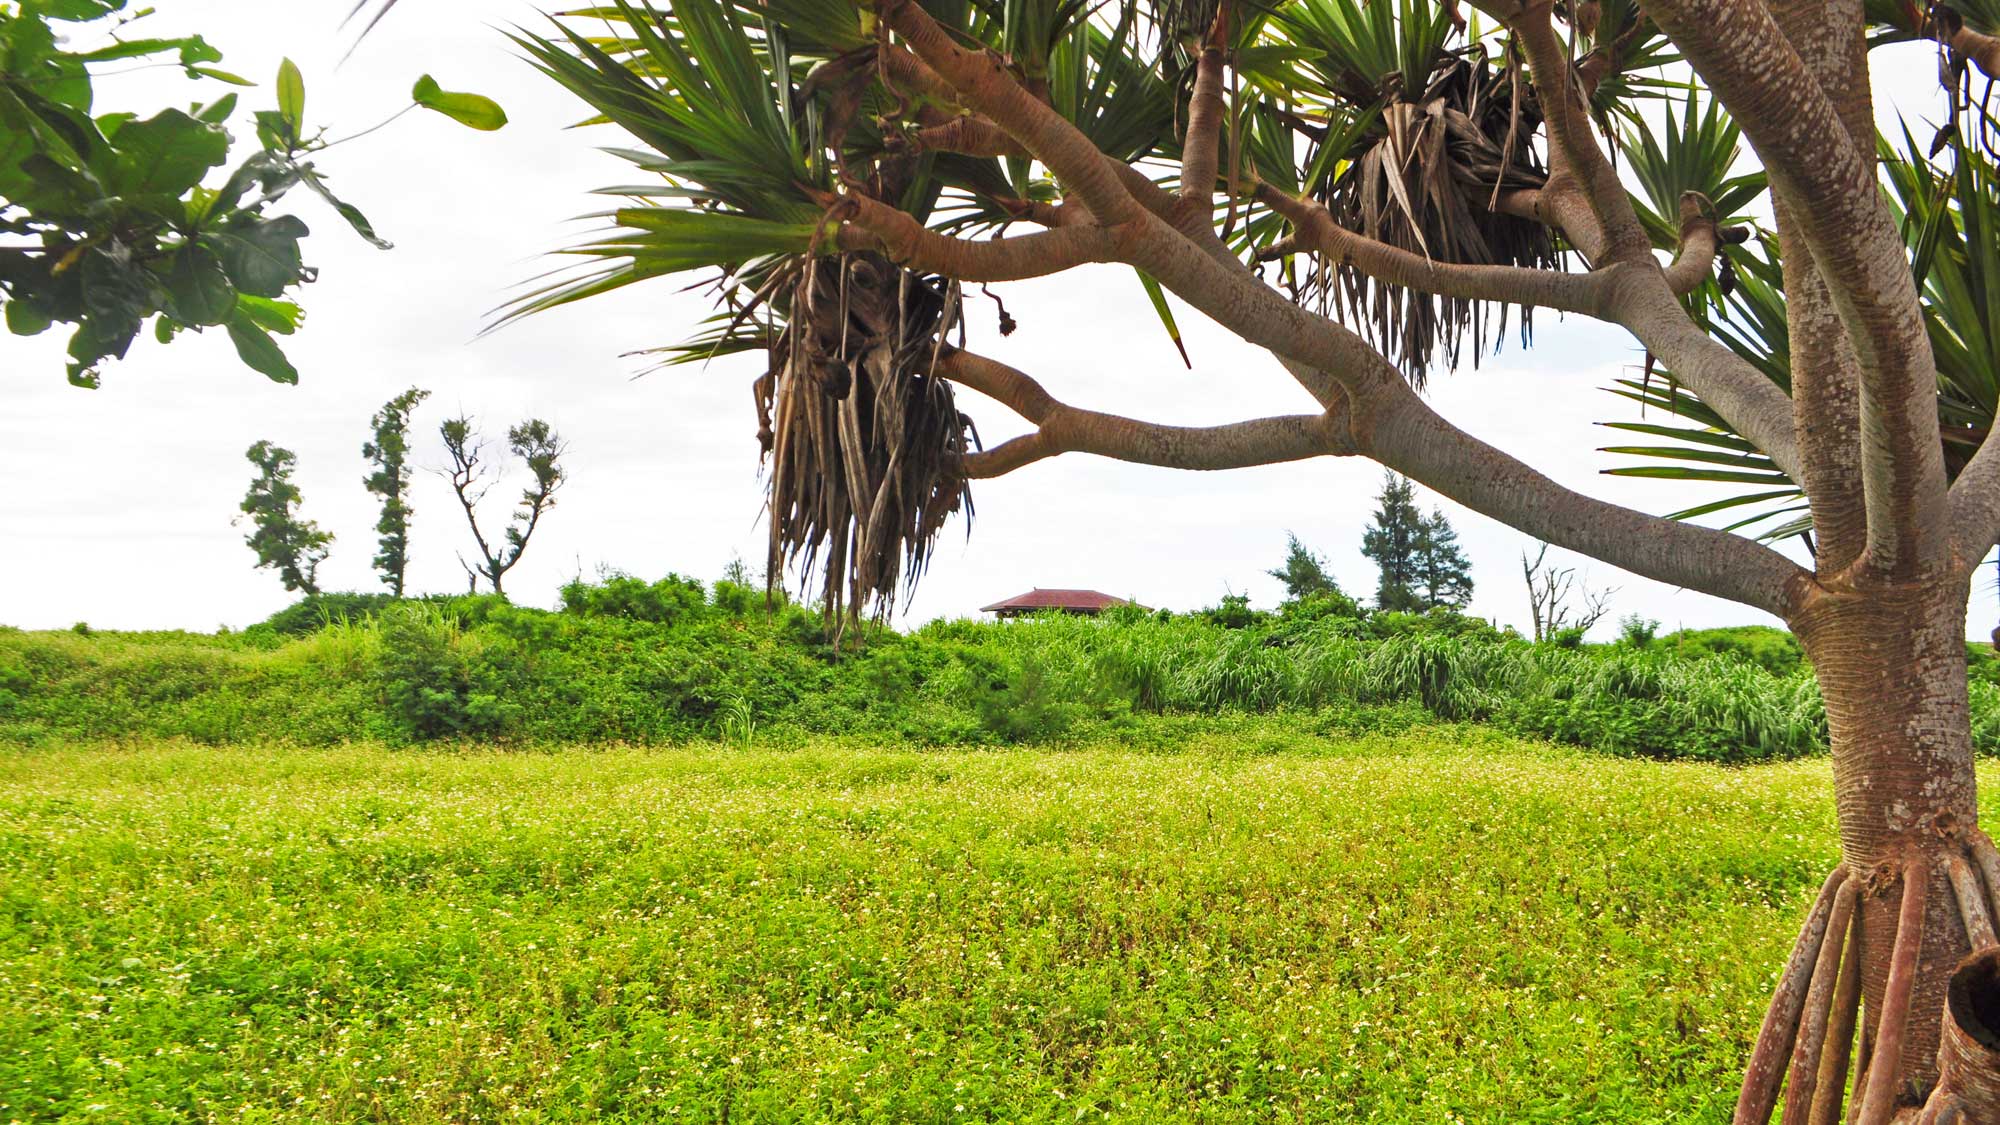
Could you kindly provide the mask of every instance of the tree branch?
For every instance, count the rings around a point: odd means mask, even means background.
[[[1223,97],[1224,48],[1227,42],[1225,31],[1230,6],[1224,2],[1218,8],[1208,39],[1197,64],[1197,72],[1189,107],[1188,125],[1183,145],[1180,193],[1184,199],[1201,201],[1205,213],[1213,196],[1219,165],[1221,125],[1225,112]]]
[[[1087,224],[1071,224],[1023,235],[979,240],[960,239],[932,231],[906,213],[862,194],[832,198],[832,214],[844,213],[848,221],[838,229],[835,240],[842,249],[879,251],[902,265],[968,282],[1003,282],[1046,276],[1089,263],[1116,260],[1120,257],[1119,240],[1134,233],[1124,228],[1110,228]]]
[[[1937,35],[1955,51],[1965,56],[1988,78],[2000,78],[2000,36],[1978,32],[1965,25],[1958,13],[1941,7],[1936,11],[1940,22]]]
[[[1558,171],[1539,189],[1515,189],[1502,191],[1492,202],[1492,210],[1541,223],[1557,231],[1592,265],[1605,260],[1608,253],[1609,241],[1585,191],[1570,177]]]
[[[2000,441],[1989,437],[1960,472],[1950,491],[1950,519],[1954,536],[1953,549],[1958,568],[1968,572],[1979,564],[2000,539]]]
[[[1792,400],[1761,371],[1696,326],[1670,290],[1663,272],[1650,268],[1623,272],[1614,317],[1671,370],[1676,380],[1689,388],[1795,481],[1799,479],[1798,445]]]
[[[1359,451],[1473,508],[1539,538],[1660,580],[1736,600],[1784,617],[1812,578],[1775,551],[1734,535],[1644,514],[1573,492],[1442,420],[1412,391],[1386,359],[1346,328],[1308,313],[1247,276],[1235,277],[1186,241],[1135,239],[1133,260],[1187,302],[1247,340],[1294,361],[1293,373],[1317,368],[1320,386],[1300,377],[1326,403],[1332,380],[1346,393],[1353,442]],[[1779,406],[1777,413],[1742,411],[1757,422],[1752,441],[1768,440],[1789,461],[1789,416],[1782,393],[1752,368],[1753,384],[1690,358],[1689,366],[1740,410],[1753,403]],[[1748,365],[1695,329],[1666,287],[1663,272],[1649,259],[1613,267],[1625,300],[1665,307],[1687,333],[1747,369]]]
[[[951,152],[974,157],[1004,157],[1026,155],[1018,142],[990,120],[975,114],[939,114],[935,115],[938,119],[916,130],[914,136],[918,150]]]
[[[1604,261],[1636,260],[1650,254],[1652,244],[1638,218],[1627,191],[1593,134],[1588,106],[1582,100],[1578,79],[1552,27],[1552,0],[1532,0],[1510,6],[1503,1],[1485,9],[1505,22],[1519,39],[1526,54],[1541,101],[1550,140],[1551,163],[1556,172],[1572,174],[1584,190],[1605,235]]]
[[[1089,453],[1134,463],[1186,470],[1214,471],[1354,453],[1341,412],[1270,417],[1209,427],[1185,427],[1152,423],[1067,405],[1053,398],[1031,377],[998,361],[952,348],[942,356],[935,373],[996,398],[1038,426],[1035,432],[961,459],[961,467],[971,479],[996,477],[1048,457],[1071,452]]]
[[[1806,492],[1812,516],[1817,566],[1823,574],[1846,569],[1866,550],[1868,518],[1861,461],[1859,362],[1792,209],[1781,202],[1776,206],[1791,362],[1791,387],[1800,464],[1794,478]]]
[[[1889,576],[1914,576],[1946,562],[1951,548],[1943,460],[1937,435],[1935,366],[1904,244],[1876,185],[1873,153],[1860,151],[1826,92],[1760,0],[1648,0],[1644,5],[1743,128],[1770,176],[1781,203],[1792,209],[1854,348],[1860,372],[1861,467],[1867,515],[1866,564]]]
[[[1461,503],[1542,540],[1590,556],[1650,578],[1741,602],[1782,617],[1788,617],[1812,582],[1811,576],[1779,553],[1743,537],[1683,522],[1665,520],[1570,491],[1523,463],[1482,442],[1444,420],[1405,385],[1385,389],[1371,406],[1372,428],[1359,444],[1362,453]]]
[[[1680,244],[1674,259],[1664,270],[1669,287],[1676,296],[1686,296],[1700,286],[1711,274],[1722,243],[1721,231],[1712,213],[1712,206],[1703,194],[1691,191],[1683,194],[1679,202],[1679,226]]]
[[[1329,410],[1314,427],[1297,418],[1281,421],[1299,430],[1343,422],[1350,445],[1456,499],[1538,537],[1651,577],[1737,600],[1783,616],[1812,578],[1776,552],[1731,534],[1661,519],[1579,495],[1444,422],[1406,385],[1393,366],[1354,332],[1283,299],[1222,250],[1203,216],[1204,239],[1167,220],[1126,191],[1115,168],[1081,133],[1028,93],[996,63],[961,50],[910,0],[890,0],[883,13],[923,59],[958,90],[970,108],[988,115],[1076,190],[1095,215],[1124,227],[1119,259],[1141,267],[1191,305],[1247,341],[1275,352]],[[1269,432],[1248,430],[1275,420],[1165,436],[1169,430],[1099,414],[1094,422],[1052,437],[1045,421],[1040,437],[1005,454],[1018,465],[1043,457],[1042,445],[1118,451],[1152,463],[1218,467],[1311,455],[1296,434],[1288,445]],[[1681,311],[1645,241],[1643,270],[1635,259],[1614,276],[1651,279],[1614,299],[1665,302],[1686,329],[1706,341]],[[1745,382],[1739,398],[1755,397],[1756,385]],[[1617,198],[1629,213],[1630,202],[1619,186]],[[1762,388],[1783,398],[1760,374]]]
[[[934,367],[934,373],[996,400],[1029,422],[1039,425],[1064,406],[1051,396],[1036,380],[1015,368],[983,356],[947,346]]]
[[[1296,245],[1350,265],[1378,281],[1443,296],[1544,307],[1607,319],[1608,274],[1574,273],[1516,266],[1443,263],[1369,238],[1340,226],[1325,206],[1311,200],[1296,198],[1267,184],[1257,184],[1256,197],[1294,226]]]

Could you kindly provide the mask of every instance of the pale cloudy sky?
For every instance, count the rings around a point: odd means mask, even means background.
[[[309,197],[288,201],[315,229],[305,247],[320,280],[305,290],[308,326],[284,344],[303,375],[299,387],[275,386],[240,365],[219,332],[161,347],[145,340],[90,393],[65,384],[59,336],[0,338],[0,477],[16,482],[0,496],[0,622],[26,627],[211,628],[252,623],[290,601],[271,572],[257,570],[232,518],[251,474],[243,450],[263,438],[296,450],[308,514],[339,537],[321,579],[328,589],[379,589],[372,570],[374,502],[361,486],[368,415],[408,385],[432,390],[415,433],[419,465],[442,465],[435,425],[461,409],[485,421],[493,437],[524,416],[548,418],[571,443],[570,482],[507,585],[517,601],[548,606],[567,577],[609,566],[651,578],[670,571],[712,578],[734,555],[761,560],[760,490],[747,356],[635,378],[643,363],[622,353],[679,339],[706,310],[700,297],[664,280],[477,337],[491,310],[584,228],[568,218],[603,206],[589,190],[634,179],[627,167],[594,147],[626,143],[609,130],[571,130],[581,107],[521,62],[496,28],[541,20],[528,4],[431,0],[405,2],[344,66],[343,1],[161,0],[146,34],[198,29],[226,53],[225,67],[265,81],[286,54],[305,69],[309,118],[344,136],[395,112],[417,74],[501,99],[513,121],[501,134],[477,134],[425,114],[327,154],[321,164],[397,249],[376,252]],[[1232,589],[1270,606],[1280,588],[1262,572],[1279,562],[1288,529],[1324,554],[1350,592],[1372,593],[1373,569],[1357,549],[1382,473],[1368,462],[1330,459],[1223,474],[1174,473],[1072,454],[975,487],[976,521],[950,529],[902,622],[961,615],[1033,585],[1090,587],[1176,610],[1207,606]],[[1102,267],[1002,291],[1022,329],[1003,341],[993,329],[990,304],[972,303],[974,346],[1028,371],[1075,404],[1193,425],[1311,407],[1278,365],[1183,308],[1180,317],[1195,369],[1183,369],[1128,270]],[[1447,416],[1573,487],[1655,512],[1715,494],[1670,483],[1605,478],[1604,422],[1635,411],[1600,389],[1640,359],[1622,331],[1544,314],[1532,352],[1511,347],[1476,370],[1433,378],[1430,398]],[[1445,502],[1475,567],[1475,613],[1525,627],[1528,611],[1518,556],[1529,540],[1498,523]],[[418,475],[411,584],[422,592],[462,590],[467,533],[443,480]],[[1677,627],[1770,620],[1755,611],[1572,558],[1595,586],[1619,586],[1613,615],[1639,613]],[[101,101],[141,106],[214,97],[220,89],[154,70],[103,80]],[[1022,430],[1018,418],[966,394],[989,445]],[[1983,637],[1997,613],[1989,581],[1975,595],[1970,632]],[[1891,76],[1920,90],[1930,60],[1919,47]],[[510,480],[493,492],[491,522],[516,490]],[[245,94],[246,108],[270,100],[269,83]]]

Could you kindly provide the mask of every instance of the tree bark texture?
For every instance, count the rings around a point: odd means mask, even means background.
[[[1946,574],[1927,581],[1815,590],[1791,621],[1813,663],[1828,713],[1843,860],[1811,914],[1766,1018],[1737,1109],[1737,1123],[1768,1121],[1783,1075],[1787,1124],[1836,1120],[1843,1076],[1853,1074],[1849,1121],[1873,1125],[1926,1114],[1941,1121],[1945,1101],[1959,1101],[1963,1118],[2000,1082],[1999,1059],[1948,1005],[1955,975],[1970,956],[1993,948],[1994,893],[2000,890],[2000,858],[1977,826],[1976,783],[1967,712],[1964,635],[1967,582]],[[1941,1047],[1957,1073],[1940,1090]],[[1833,983],[1847,974],[1856,977],[1852,990]],[[1965,1000],[1958,1015],[1983,1009]]]

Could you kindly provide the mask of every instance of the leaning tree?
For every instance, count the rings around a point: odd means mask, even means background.
[[[1077,451],[1176,469],[1214,470],[1327,456],[1365,456],[1548,543],[1783,617],[1806,645],[1827,707],[1843,853],[1808,916],[1749,1059],[1736,1120],[1767,1120],[1783,1090],[1786,1122],[1864,1121],[2000,1121],[2000,854],[1977,825],[1963,639],[1971,573],[2000,536],[2000,443],[1984,443],[1995,409],[1994,289],[1968,288],[1993,269],[1992,122],[1964,92],[2000,67],[1991,0],[1927,8],[1890,0],[1474,0],[1475,14],[1448,0],[1123,0],[676,0],[666,12],[620,2],[519,42],[539,66],[644,146],[625,153],[655,180],[623,189],[612,232],[580,248],[585,272],[528,295],[514,311],[532,313],[655,276],[718,268],[714,321],[667,360],[756,351],[768,360],[754,394],[769,478],[770,572],[816,575],[831,614],[885,606],[919,574],[942,523],[969,504],[969,483]],[[1759,486],[1679,516],[1799,497],[1783,532],[1808,536],[1809,567],[1749,536],[1631,510],[1573,492],[1441,418],[1418,393],[1428,370],[1472,359],[1538,308],[1621,325],[1648,356],[1629,393],[1675,414],[1628,425],[1667,439],[1637,471]],[[1166,320],[1165,290],[1271,356],[1319,405],[1312,413],[1182,428],[1070,406],[1036,378],[968,348],[964,287],[1052,276],[1092,262],[1131,265]],[[1934,143],[1877,149],[1869,51],[1911,38],[1935,41],[1952,109]],[[1034,426],[1026,436],[981,449],[954,388],[981,391]],[[1738,138],[1755,152],[1757,171],[1735,171]]]

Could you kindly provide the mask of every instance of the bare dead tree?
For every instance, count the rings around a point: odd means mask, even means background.
[[[1580,580],[1574,568],[1558,566],[1545,561],[1549,545],[1544,542],[1532,560],[1523,552],[1521,560],[1530,599],[1534,641],[1540,642],[1552,639],[1567,630],[1574,630],[1580,637],[1608,613],[1611,598],[1617,591],[1616,587],[1594,590]],[[1571,601],[1573,593],[1581,604]]]
[[[459,559],[467,574],[470,591],[475,592],[482,577],[496,594],[503,594],[503,576],[518,563],[546,511],[554,506],[555,494],[567,477],[559,462],[568,447],[546,422],[533,418],[508,430],[508,449],[531,473],[534,483],[524,491],[497,551],[481,528],[476,508],[494,482],[485,480],[489,466],[483,458],[484,446],[470,416],[460,416],[441,423],[440,431],[451,465],[445,472],[464,513],[478,552],[478,561],[467,562],[462,554]]]

